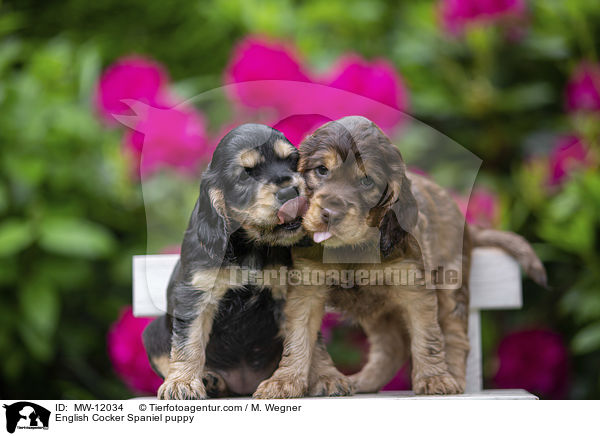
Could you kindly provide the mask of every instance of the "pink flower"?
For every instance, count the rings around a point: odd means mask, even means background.
[[[176,108],[164,109],[155,108],[136,104],[134,108],[137,115],[134,121],[130,120],[133,130],[127,132],[124,137],[124,144],[127,150],[133,153],[134,157],[141,160],[139,168],[141,177],[145,178],[161,168],[168,167],[174,168],[186,174],[194,174],[202,161],[210,157],[210,148],[207,144],[204,119],[202,115],[192,108],[181,106]]]
[[[507,335],[500,343],[498,350],[499,368],[494,378],[495,385],[499,388],[507,389],[516,388],[521,388],[540,395],[545,398],[554,399],[563,398],[567,395],[569,366],[568,361],[568,352],[561,337],[552,331],[544,330],[524,330]]]
[[[127,99],[139,101],[155,107],[162,107],[167,100],[165,89],[169,79],[167,74],[161,66],[153,61],[137,56],[132,56],[119,59],[106,70],[101,76],[97,87],[95,101],[98,110],[108,123],[114,123],[113,115],[122,115],[130,113],[130,107],[120,100]]]
[[[470,197],[468,199],[460,198],[455,198],[459,207],[465,216],[468,224],[475,225],[487,228],[495,227],[498,223],[500,217],[499,212],[498,198],[494,193],[483,188],[473,189]]]
[[[326,85],[366,97],[371,100],[355,100],[347,99],[328,102],[324,104],[335,104],[344,109],[346,104],[352,104],[351,110],[357,115],[365,116],[373,121],[385,130],[393,128],[401,119],[402,114],[398,112],[380,111],[381,103],[400,111],[406,110],[408,106],[408,96],[401,79],[391,64],[384,60],[376,60],[370,63],[356,55],[351,55],[340,60],[329,75],[330,79],[324,81]]]
[[[449,32],[454,34],[461,33],[468,24],[476,22],[479,23],[488,23],[500,21],[515,21],[524,20],[526,13],[526,6],[524,0],[441,0],[440,7],[441,17],[445,27]]]
[[[293,115],[282,120],[273,125],[274,129],[281,131],[292,144],[298,147],[304,138],[322,125],[331,120],[324,116],[315,114],[313,115]]]
[[[581,139],[575,136],[568,135],[559,138],[558,143],[552,151],[549,158],[549,184],[554,185],[559,184],[566,179],[573,170],[584,167],[590,163],[586,160],[588,153]]]
[[[367,61],[356,55],[347,56],[338,61],[329,73],[321,76],[309,73],[291,50],[282,45],[251,37],[241,42],[235,50],[225,74],[225,83],[231,83],[227,90],[231,98],[252,109],[264,108],[274,110],[277,118],[290,133],[292,142],[297,143],[316,126],[315,121],[336,119],[349,115],[362,115],[370,119],[387,131],[397,126],[403,117],[402,111],[408,109],[408,97],[400,76],[386,60]]]
[[[230,64],[226,71],[226,77],[231,78],[226,82],[239,82],[261,80],[270,80],[274,79],[281,80],[304,81],[310,81],[307,74],[303,71],[296,54],[292,52],[292,49],[279,42],[267,42],[266,40],[255,37],[248,37],[239,44],[235,49]]]
[[[226,84],[232,84],[254,81],[272,80],[310,82],[308,75],[303,71],[295,53],[289,47],[277,42],[271,42],[255,37],[249,37],[244,40],[235,48],[230,61],[225,71],[225,76],[224,80]],[[247,106],[252,108],[265,107],[274,107],[282,111],[286,104],[286,99],[290,97],[286,92],[286,83],[279,84],[275,83],[271,86],[253,87],[238,86],[234,88],[238,99]]]
[[[144,329],[152,320],[151,318],[134,318],[131,307],[126,307],[122,309],[118,320],[112,325],[107,336],[108,354],[116,372],[129,388],[140,393],[155,394],[162,381],[153,371],[147,358],[141,336]]]
[[[411,390],[411,385],[410,364],[406,363],[396,374],[381,390],[386,391]]]
[[[588,62],[583,62],[577,66],[566,87],[566,106],[568,111],[600,111],[600,64]]]

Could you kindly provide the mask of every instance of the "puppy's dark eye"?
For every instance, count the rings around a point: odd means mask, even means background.
[[[320,176],[324,176],[328,175],[329,171],[328,168],[323,165],[322,165],[315,168],[316,173]]]
[[[288,158],[288,160],[293,168],[296,169],[298,163],[299,157],[298,153],[292,153]]]
[[[360,179],[360,183],[361,187],[365,188],[369,188],[373,186],[374,184],[374,183],[373,179],[367,176],[364,177]]]
[[[240,181],[242,182],[248,180],[251,175],[252,169],[253,168],[249,168],[243,167],[241,173],[240,171],[239,180]]]

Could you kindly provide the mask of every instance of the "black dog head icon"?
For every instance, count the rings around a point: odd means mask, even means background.
[[[9,405],[2,405],[6,410],[6,428],[9,433],[14,433],[15,430],[20,421],[22,427],[31,427],[48,428],[50,415],[50,411],[34,403],[22,401]]]

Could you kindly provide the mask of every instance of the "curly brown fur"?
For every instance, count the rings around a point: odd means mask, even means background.
[[[387,268],[424,278],[415,282],[372,283],[350,286],[340,279],[329,287],[302,284],[289,289],[286,310],[284,352],[279,368],[270,379],[263,382],[257,392],[262,397],[295,396],[307,391],[311,358],[325,303],[356,320],[367,333],[371,346],[367,365],[352,378],[358,392],[376,392],[392,377],[410,352],[413,388],[419,394],[456,394],[464,391],[466,360],[469,348],[467,333],[470,244],[463,217],[448,193],[431,181],[406,171],[400,152],[373,123],[363,117],[348,117],[322,126],[301,144],[299,170],[304,174],[310,199],[310,206],[303,220],[304,227],[321,245],[293,248],[294,268],[308,268],[314,271],[366,270],[369,274]],[[370,256],[347,263],[336,263],[334,259],[347,259],[349,251]],[[291,376],[296,381],[293,390],[279,382]],[[454,273],[452,280],[434,273],[439,269]],[[381,263],[373,263],[373,247]],[[329,263],[322,262],[326,255]]]

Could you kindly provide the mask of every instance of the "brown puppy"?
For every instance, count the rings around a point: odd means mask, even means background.
[[[465,387],[465,368],[469,345],[467,333],[469,260],[471,248],[463,217],[449,195],[433,182],[414,174],[407,173],[400,152],[375,124],[362,117],[347,117],[322,127],[301,144],[299,170],[304,173],[311,204],[304,218],[304,227],[319,245],[293,250],[294,267],[320,271],[326,283],[301,283],[288,293],[283,360],[272,378],[260,384],[255,397],[299,396],[307,391],[308,369],[325,305],[329,304],[359,322],[367,334],[371,345],[367,365],[352,378],[359,393],[377,391],[394,375],[410,353],[412,357],[412,381],[415,392],[421,394],[453,394],[463,392]]]
[[[454,394],[464,392],[466,366],[469,344],[467,335],[469,267],[472,235],[476,246],[500,246],[517,258],[528,274],[541,285],[545,283],[545,269],[527,242],[516,234],[492,230],[466,229],[464,218],[447,192],[426,178],[407,172],[399,151],[373,123],[362,117],[348,117],[325,125],[304,141],[300,149],[299,171],[304,173],[311,204],[304,218],[304,227],[320,245],[293,249],[294,267],[312,269],[311,280],[302,282],[290,289],[286,306],[284,350],[279,369],[258,387],[255,398],[296,397],[306,393],[309,380],[313,380],[325,366],[309,368],[324,308],[328,304],[359,322],[368,335],[370,350],[367,365],[351,378],[358,392],[378,391],[396,372],[410,353],[412,360],[412,389],[419,394]]]

